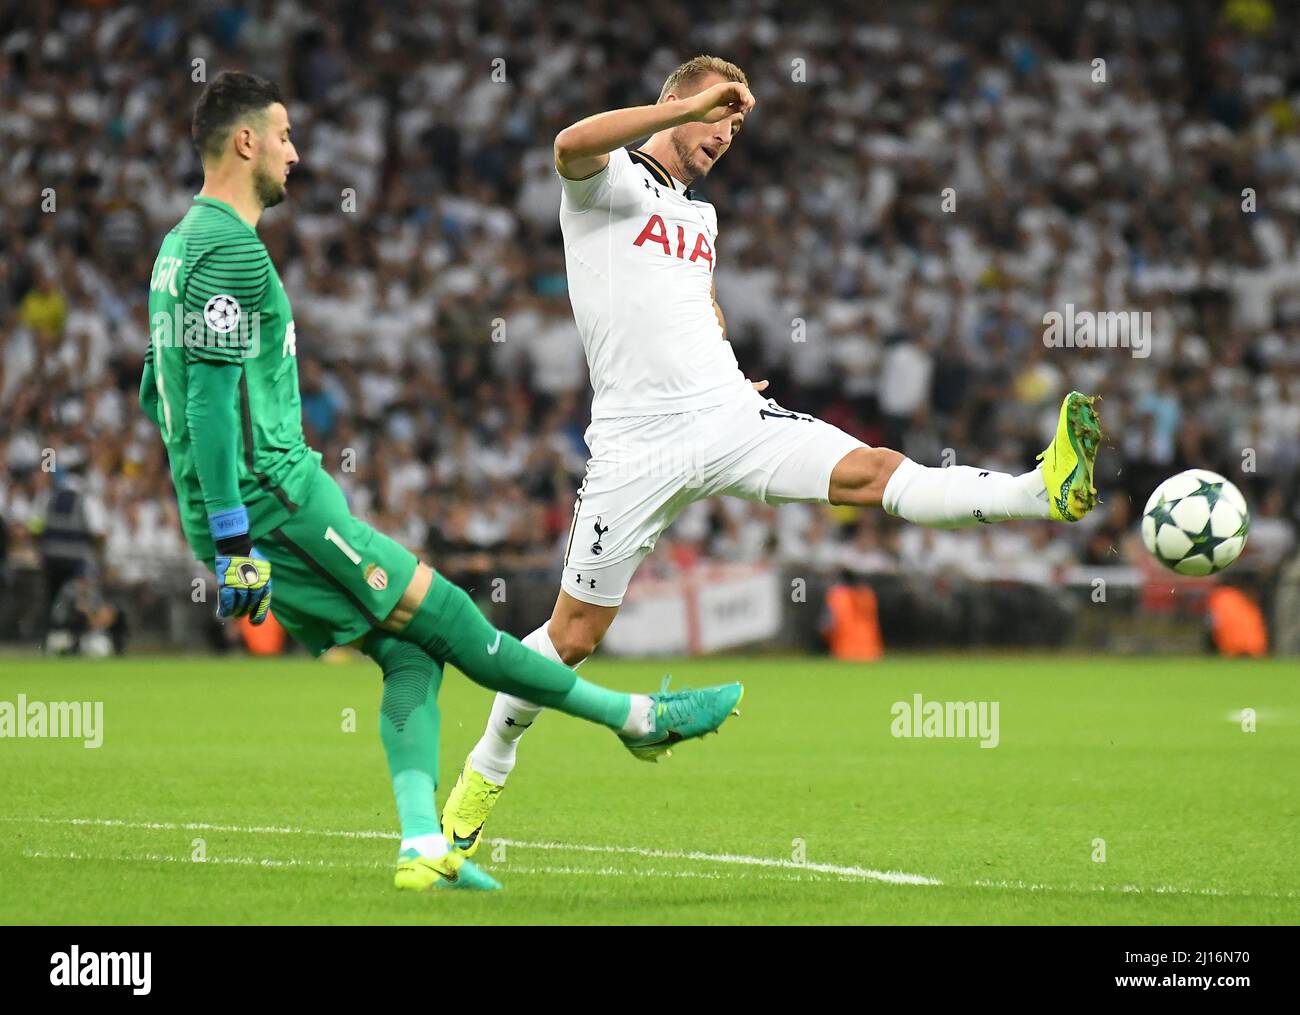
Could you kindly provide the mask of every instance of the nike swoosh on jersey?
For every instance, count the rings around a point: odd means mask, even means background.
[[[498,652],[502,636],[502,631],[497,631],[495,642],[485,647],[489,655],[494,655]]]

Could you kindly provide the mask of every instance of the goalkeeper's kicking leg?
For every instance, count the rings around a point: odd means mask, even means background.
[[[677,743],[713,732],[732,714],[744,691],[739,682],[696,690],[639,694],[617,692],[586,681],[563,664],[533,652],[514,637],[493,627],[465,592],[422,563],[398,603],[385,620],[382,628],[402,641],[418,647],[435,660],[450,662],[480,685],[609,727],[636,757],[654,761]],[[476,843],[479,830],[473,829],[468,836]]]
[[[699,690],[634,694],[614,691],[586,681],[570,668],[527,649],[514,637],[492,626],[465,592],[422,563],[382,628],[404,641],[417,645],[437,660],[450,662],[475,682],[490,689],[526,698],[539,704],[613,729],[634,755],[652,760],[676,743],[714,732],[733,711],[744,690],[735,682]]]
[[[449,851],[435,810],[440,722],[436,696],[442,679],[442,660],[450,661],[477,682],[494,690],[525,695],[552,708],[613,728],[635,755],[652,757],[677,742],[714,731],[729,716],[743,693],[739,683],[671,694],[635,695],[612,691],[582,680],[570,669],[541,657],[490,624],[464,592],[421,564],[406,591],[386,620],[383,630],[373,630],[361,643],[362,650],[379,664],[385,676],[380,725],[402,831],[396,887],[415,890],[446,886],[491,890],[501,886],[456,850]]]
[[[643,735],[649,698],[610,691],[582,680],[569,668],[551,664],[523,648],[514,638],[491,625],[464,591],[421,563],[400,601],[383,624],[384,629],[422,648],[436,659],[453,663],[471,679],[487,688],[511,694],[528,695],[547,705],[633,736]]]

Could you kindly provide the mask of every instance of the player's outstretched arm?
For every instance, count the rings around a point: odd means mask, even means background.
[[[607,165],[609,152],[662,130],[690,122],[716,122],[737,113],[746,114],[753,108],[755,101],[747,86],[738,82],[722,82],[687,98],[670,98],[657,104],[617,109],[596,114],[567,127],[556,136],[554,151],[556,169],[567,179],[584,179],[600,171]]]

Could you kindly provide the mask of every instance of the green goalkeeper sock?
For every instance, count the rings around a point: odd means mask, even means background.
[[[493,627],[464,591],[435,572],[430,590],[400,637],[419,646],[436,659],[450,662],[478,684],[627,733],[646,733],[646,717],[632,715],[633,696],[594,685],[578,677],[572,669],[546,658],[522,645],[516,638]]]
[[[417,646],[381,631],[372,631],[361,647],[382,668],[384,677],[380,721],[380,735],[391,775],[403,842],[417,839],[425,843],[422,854],[440,853],[441,828],[435,800],[439,751],[440,713],[436,702],[442,679],[442,666]],[[431,849],[423,837],[435,837]]]

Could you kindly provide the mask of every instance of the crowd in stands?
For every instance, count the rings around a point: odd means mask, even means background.
[[[1072,388],[1102,394],[1101,507],[1077,526],[1029,524],[929,533],[875,514],[724,500],[692,506],[670,530],[653,565],[661,571],[698,557],[768,560],[847,574],[945,574],[1049,584],[1077,565],[1141,564],[1136,519],[1157,480],[1189,466],[1215,468],[1241,485],[1255,511],[1244,569],[1276,567],[1295,549],[1300,463],[1300,10],[1266,2],[998,3],[786,5],[770,0],[631,6],[592,0],[306,3],[290,0],[54,4],[21,0],[0,12],[0,528],[3,574],[64,574],[47,534],[61,494],[84,538],[70,555],[111,587],[153,590],[199,573],[181,536],[162,443],[137,406],[153,257],[202,184],[189,121],[202,84],[223,68],[243,68],[280,82],[302,162],[259,228],[294,307],[306,435],[362,517],[458,575],[558,567],[585,458],[589,395],[583,351],[568,303],[551,142],[566,124],[606,108],[654,102],[669,71],[697,51],[719,54],[745,68],[758,104],[731,152],[695,189],[719,211],[717,292],[742,369],[780,402],[932,465],[947,461],[1021,473],[1050,439],[1061,397]],[[1045,314],[1079,309],[1149,313],[1146,348],[1058,348],[1044,342]]]

